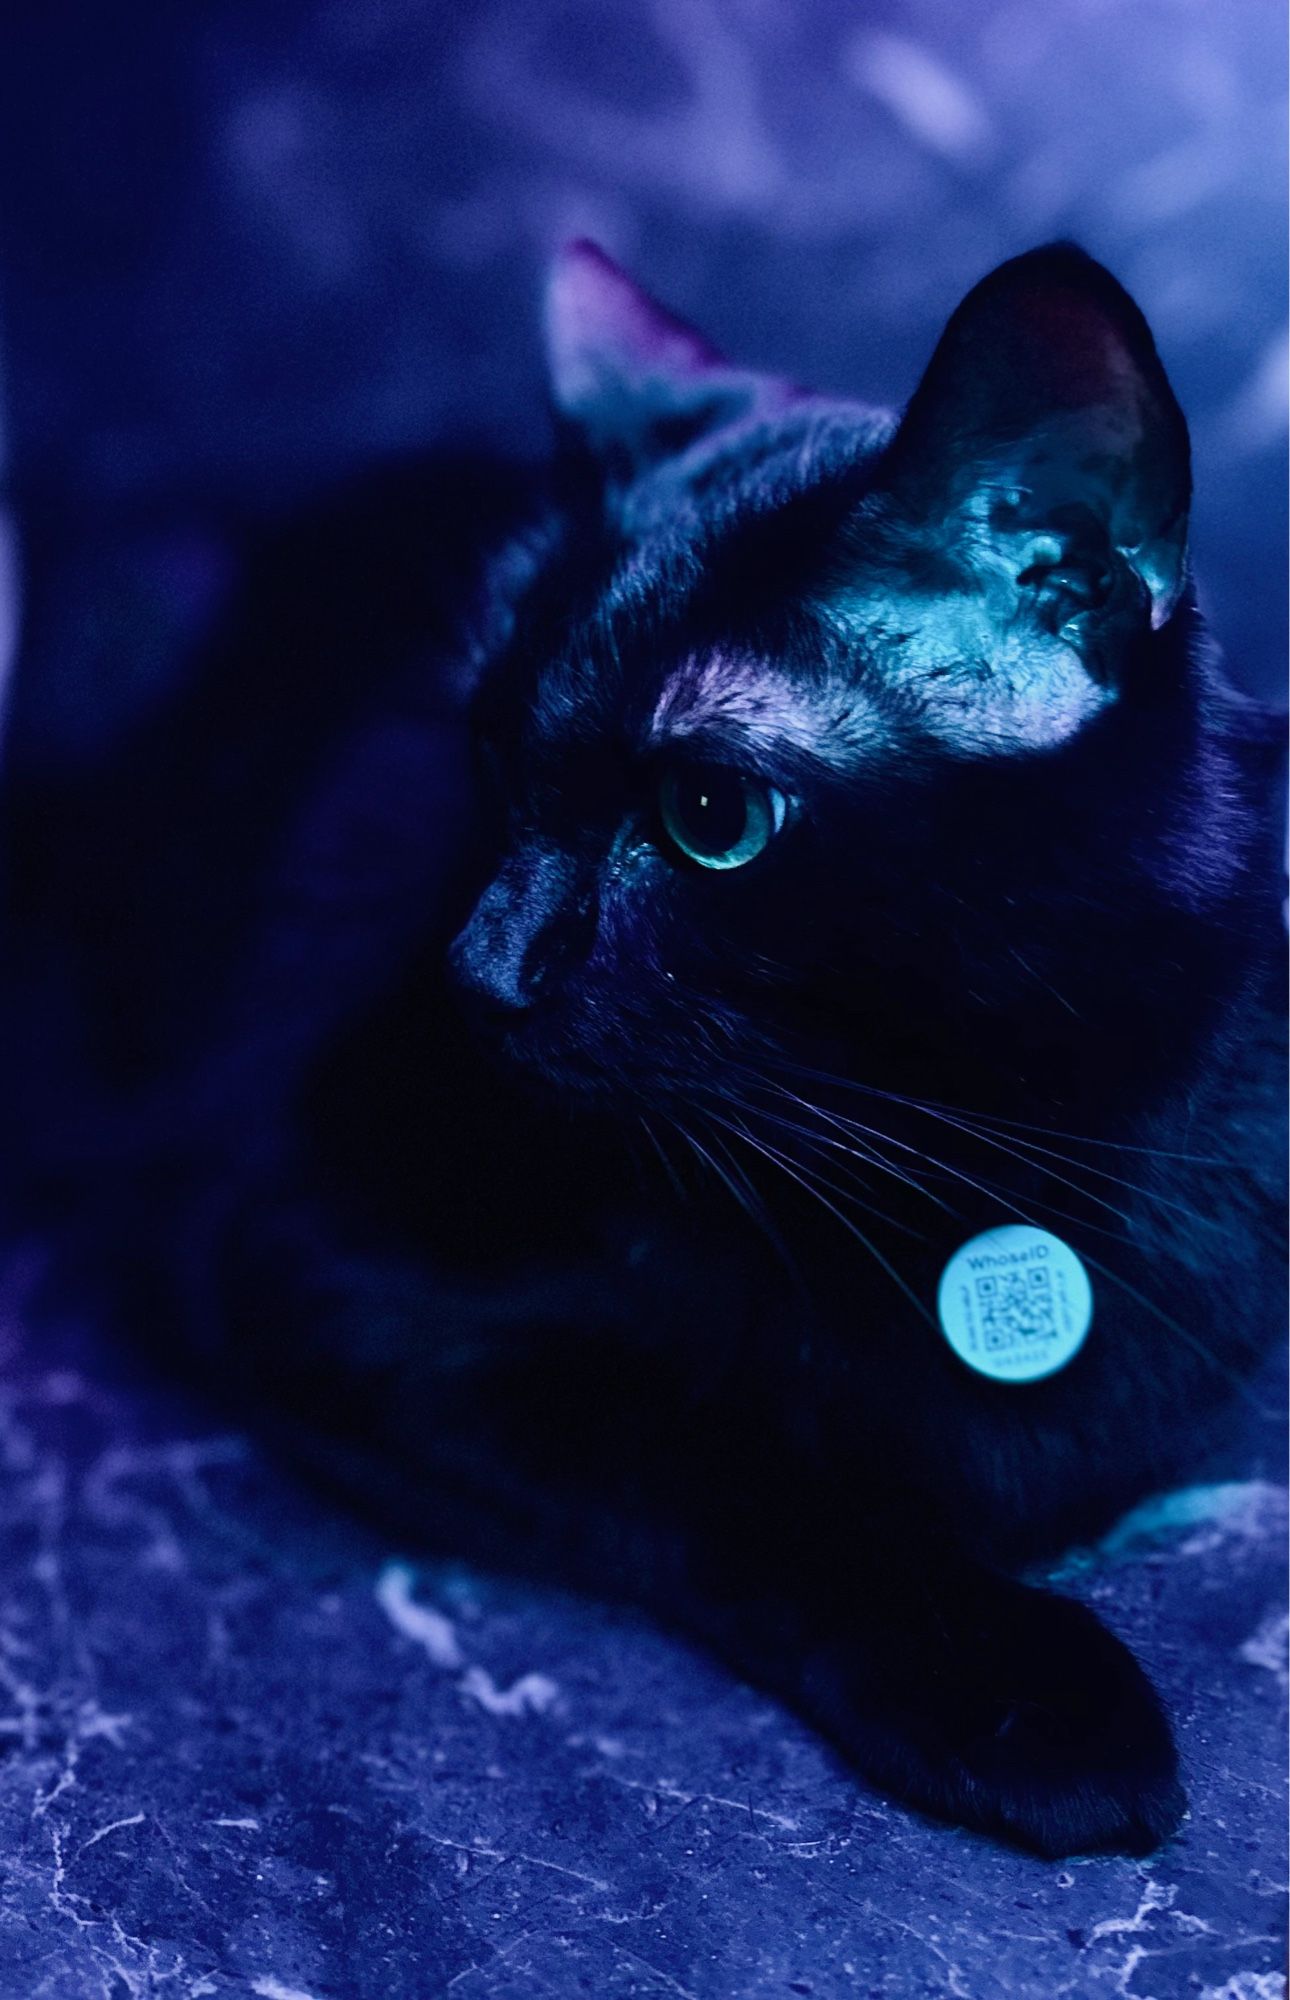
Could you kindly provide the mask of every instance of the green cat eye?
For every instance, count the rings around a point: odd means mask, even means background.
[[[761,853],[785,820],[787,805],[784,795],[771,785],[724,764],[689,762],[672,767],[663,778],[659,794],[659,809],[667,835],[687,857],[705,868],[722,870],[741,867]]]

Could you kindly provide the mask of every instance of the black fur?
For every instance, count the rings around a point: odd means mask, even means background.
[[[452,463],[407,470],[268,548],[185,689],[94,768],[53,771],[16,714],[8,785],[10,928],[28,943],[10,983],[11,1096],[44,1133],[24,1183],[48,1207],[78,1196],[80,1254],[118,1275],[131,1323],[189,1351],[323,1470],[439,1543],[639,1597],[815,1720],[873,1779],[923,1807],[1049,1853],[1158,1843],[1183,1811],[1170,1728],[1137,1662],[1084,1608],[1007,1575],[1191,1466],[1275,1328],[1279,1231],[1278,881],[1268,727],[1220,682],[1182,577],[1187,435],[1140,315],[1105,272],[1061,247],[1004,267],[960,309],[902,426],[733,371],[584,248],[556,281],[551,342],[565,448],[549,480]],[[1005,1386],[967,1372],[934,1325],[936,1281],[949,1253],[978,1230],[1021,1217],[1055,1229],[1085,1258],[1098,1302],[1086,1348],[1050,1380]],[[659,776],[702,709],[702,750],[791,799],[786,825],[747,867],[715,873],[684,859],[659,821]]]

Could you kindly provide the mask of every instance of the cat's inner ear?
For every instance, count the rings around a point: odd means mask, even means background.
[[[1099,613],[1123,630],[1137,621],[1159,627],[1169,619],[1184,590],[1190,463],[1186,425],[1141,312],[1110,274],[1074,246],[1054,245],[1014,259],[980,282],[952,316],[889,450],[884,480],[907,511],[960,559],[1011,590],[1011,615],[1033,613],[1050,631],[1061,629],[1076,647],[1097,648]]]
[[[545,334],[552,395],[557,410],[613,476],[630,480],[714,430],[750,414],[774,385],[750,372],[735,369],[699,334],[651,299],[597,246],[582,239],[565,246],[552,265],[546,297]]]

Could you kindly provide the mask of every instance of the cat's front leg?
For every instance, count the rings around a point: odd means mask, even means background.
[[[1086,1606],[1002,1576],[941,1546],[933,1551],[914,1538],[889,1544],[877,1566],[860,1562],[860,1589],[848,1588],[834,1617],[807,1639],[796,1668],[794,1698],[801,1710],[882,1788],[932,1813],[1004,1838],[1048,1857],[1104,1849],[1147,1853],[1175,1831],[1186,1807],[1171,1730],[1159,1698],[1133,1655]]]
[[[1146,1852],[1174,1831],[1184,1808],[1172,1738],[1158,1698],[1131,1653],[1082,1605],[999,1575],[972,1558],[920,1501],[875,1481],[850,1492],[808,1471],[811,1458],[756,1372],[712,1370],[699,1343],[642,1341],[637,1323],[658,1325],[655,1291],[632,1312],[628,1273],[611,1283],[581,1268],[471,1286],[344,1252],[317,1215],[269,1201],[247,1205],[245,1230],[226,1241],[217,1289],[227,1314],[224,1354],[258,1402],[289,1422],[302,1455],[457,1551],[531,1561],[593,1588],[625,1590],[798,1710],[880,1788],[929,1812],[1051,1855],[1107,1848]]]

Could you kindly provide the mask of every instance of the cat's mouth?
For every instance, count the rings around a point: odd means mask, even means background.
[[[552,1005],[502,1011],[478,1006],[467,993],[458,996],[471,1033],[492,1068],[528,1092],[551,1102],[577,1100],[606,1104],[638,1098],[643,1094],[644,1074],[635,1076],[636,1065],[626,1060],[619,1062],[587,1046],[568,1021],[565,1009]]]
[[[610,1029],[593,1036],[566,1008],[553,1004],[523,1009],[505,1016],[467,1004],[465,1009],[471,1030],[490,1064],[510,1081],[550,1103],[636,1111],[692,1099],[712,1086],[711,1062],[704,1066],[692,1052],[688,1057],[679,1037],[670,1052],[657,1047],[639,1048]]]
[[[488,1036],[488,1051],[498,1067],[542,1096],[567,1100],[571,1096],[605,1102],[637,1094],[623,1071],[614,1072],[556,1032],[528,1022],[522,1027],[506,1029]]]

